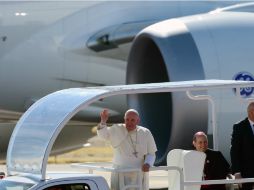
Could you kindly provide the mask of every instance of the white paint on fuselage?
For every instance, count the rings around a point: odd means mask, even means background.
[[[152,21],[156,22],[160,20],[188,15],[196,13],[205,12],[234,3],[227,1],[223,2],[219,1],[158,1],[121,1],[47,1],[1,1],[0,7],[0,109],[7,109],[19,111],[23,111],[29,107],[33,102],[50,93],[64,88],[79,87],[102,85],[110,85],[125,84],[125,79],[126,61],[131,44],[126,44],[122,45],[117,49],[110,50],[99,53],[94,52],[86,47],[86,42],[91,36],[108,27],[127,23],[148,21]],[[113,98],[107,98],[101,101],[96,102],[88,114],[94,117],[98,116],[98,110],[106,107],[111,109],[115,114],[120,116],[126,108],[126,101],[124,96],[118,96]]]
[[[1,108],[24,111],[31,102],[49,93],[60,89],[72,87],[83,87],[89,84],[108,85],[125,84],[125,75],[126,61],[117,60],[103,57],[98,57],[101,53],[96,53],[85,47],[87,40],[95,33],[107,27],[130,22],[147,21],[155,21],[201,12],[205,12],[218,7],[217,2],[188,2],[171,1],[159,2],[149,1],[145,3],[140,1],[125,1],[121,2],[113,1],[106,2],[90,1],[66,1],[62,2],[58,1],[41,1],[37,2],[1,2],[0,34],[7,39],[0,42],[0,88],[6,90],[0,94]],[[111,57],[119,54],[127,58],[129,47],[125,48],[122,46],[123,49],[109,51],[108,54],[112,53]],[[16,16],[16,13],[26,13],[26,16]],[[117,107],[123,103],[114,101]]]

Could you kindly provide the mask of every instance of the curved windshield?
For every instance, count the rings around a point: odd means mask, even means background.
[[[35,184],[27,183],[15,182],[13,181],[1,180],[0,183],[0,190],[28,190]]]

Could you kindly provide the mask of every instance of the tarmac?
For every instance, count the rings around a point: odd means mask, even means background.
[[[152,171],[150,172],[149,173],[149,183],[150,189],[154,189],[152,190],[158,189],[162,190],[167,189],[168,183],[167,171]],[[47,169],[47,171],[64,172],[81,172],[88,173],[89,171],[85,169],[81,169],[72,167],[71,164],[48,164]],[[104,177],[108,183],[109,185],[110,183],[110,173],[108,172],[103,172],[97,171],[93,173],[100,175]],[[6,165],[0,165],[0,171],[2,171],[6,173]]]

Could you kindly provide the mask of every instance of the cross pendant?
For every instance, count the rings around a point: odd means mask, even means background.
[[[138,152],[136,151],[132,153],[134,154],[133,155],[137,158],[138,156]]]

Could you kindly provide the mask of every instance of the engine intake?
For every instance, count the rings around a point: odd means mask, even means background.
[[[127,76],[126,80],[127,84],[150,83],[174,81],[199,80],[205,78],[202,64],[197,47],[190,33],[184,23],[178,20],[167,20],[150,26],[146,28],[137,35],[133,43],[129,56],[127,68]],[[161,165],[165,164],[167,153],[174,148],[181,148],[188,149],[192,148],[192,138],[194,133],[201,130],[207,132],[208,106],[206,101],[195,102],[189,99],[185,93],[176,92],[174,93],[146,94],[128,95],[128,101],[129,107],[137,109],[140,113],[142,125],[150,129],[155,139],[158,148],[156,164]]]

